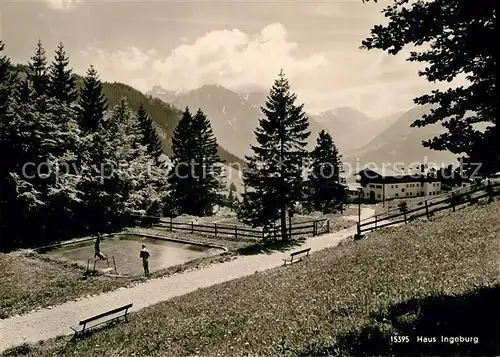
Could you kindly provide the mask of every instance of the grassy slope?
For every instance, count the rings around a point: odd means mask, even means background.
[[[84,278],[84,269],[74,264],[51,260],[42,255],[35,254],[31,256],[27,256],[20,252],[6,254],[0,253],[0,265],[5,271],[0,277],[0,318],[5,318],[17,314],[21,314],[29,312],[36,308],[60,304],[70,300],[90,295],[111,291],[120,287],[132,285],[144,281],[139,277],[110,278],[106,276],[98,275]],[[259,241],[219,237],[218,239],[209,234],[207,236],[181,231],[170,232],[167,228],[148,228],[139,227],[128,229],[132,232],[164,236],[201,243],[209,243],[226,247],[229,252],[219,256],[209,257],[202,257],[183,264],[167,268],[153,273],[153,277],[165,276],[175,273],[203,267],[214,263],[223,262],[242,254],[255,254],[263,249],[267,251],[290,249],[303,242],[304,237],[294,236],[298,240],[285,247],[279,244],[262,245]],[[337,231],[348,227],[354,224],[338,216],[329,215],[331,231]],[[202,218],[203,223],[213,217]],[[237,221],[232,223],[241,224]]]
[[[469,207],[428,222],[422,221],[369,234],[365,240],[347,243],[312,255],[308,261],[292,266],[279,268],[198,291],[145,309],[135,314],[130,322],[97,332],[83,340],[69,342],[66,338],[45,342],[43,346],[22,346],[29,356],[96,356],[109,355],[174,356],[197,355],[201,356],[274,355],[364,355],[404,353],[442,355],[462,351],[467,355],[500,353],[500,347],[494,335],[499,328],[498,305],[500,279],[498,273],[500,226],[500,207],[496,204]],[[390,337],[397,333],[408,335],[414,342],[416,335],[431,336],[477,336],[481,343],[464,345],[440,344],[390,344]],[[467,295],[475,290],[477,295]]]

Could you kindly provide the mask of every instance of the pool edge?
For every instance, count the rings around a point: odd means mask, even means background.
[[[130,232],[119,232],[121,233],[103,234],[100,236],[104,237],[124,235],[133,235],[152,238],[170,241],[181,243],[220,249],[225,250],[221,254],[228,252],[228,248],[223,246],[207,243],[202,243],[179,239],[175,238],[171,238],[149,234],[138,233]],[[80,243],[97,239],[94,235],[93,237],[76,238],[76,239],[61,242],[45,246],[34,248],[31,249],[37,253],[41,253],[38,251],[54,248],[62,247],[67,245]]]
[[[192,241],[174,238],[170,238],[156,235],[139,233],[128,232],[124,233],[107,234],[109,235],[107,236],[128,235],[133,235],[145,237],[153,238],[170,241],[181,243],[194,245],[207,247],[221,249],[225,251],[223,252],[228,252],[228,248],[218,245],[207,243],[192,242]]]

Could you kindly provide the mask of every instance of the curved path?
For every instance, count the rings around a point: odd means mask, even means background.
[[[231,261],[212,265],[208,267],[182,274],[156,279],[128,288],[121,288],[117,290],[96,296],[62,304],[49,309],[43,309],[23,315],[0,320],[0,352],[24,342],[35,342],[52,338],[61,335],[68,335],[73,333],[69,326],[75,326],[80,320],[123,305],[134,303],[132,311],[136,311],[151,305],[213,285],[253,274],[258,271],[262,271],[283,265],[282,259],[288,256],[290,252],[275,252],[270,254],[259,254],[248,256],[241,256]],[[302,244],[301,248],[311,247],[311,252],[335,246],[343,239],[356,233],[356,226],[340,231],[309,238]],[[364,208],[361,213],[361,220],[374,214],[374,210],[370,208]]]

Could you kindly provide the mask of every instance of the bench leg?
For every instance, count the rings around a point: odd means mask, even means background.
[[[125,312],[125,313],[124,317],[126,322],[128,322],[127,316],[128,308]]]

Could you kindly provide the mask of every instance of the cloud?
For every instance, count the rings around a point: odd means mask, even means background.
[[[100,75],[105,80],[125,82],[143,91],[149,91],[155,84],[171,90],[197,88],[205,84],[218,84],[231,88],[257,84],[264,87],[270,86],[282,67],[300,99],[305,104],[308,111],[318,112],[340,106],[353,106],[373,116],[382,116],[414,106],[411,99],[428,91],[431,86],[422,78],[418,77],[417,70],[422,65],[406,62],[406,55],[394,56],[375,51],[363,51],[358,49],[359,43],[354,43],[346,49],[330,49],[298,56],[299,43],[290,40],[287,30],[280,22],[263,27],[258,33],[246,33],[238,29],[217,30],[209,32],[193,41],[185,41],[163,56],[153,49],[146,50],[133,46],[113,51],[108,51],[93,47],[81,52],[86,66],[94,64]],[[85,69],[74,66],[79,72]]]
[[[46,3],[47,3],[49,7],[56,10],[65,11],[71,10],[75,9],[77,5],[81,4],[84,1],[80,0],[42,0]]]
[[[134,77],[137,81],[139,75],[143,83],[149,82],[149,86],[140,90],[147,90],[156,84],[169,89],[192,89],[207,83],[218,83],[229,87],[247,83],[260,83],[266,86],[270,85],[281,68],[284,68],[290,79],[302,76],[317,69],[326,64],[326,57],[321,53],[300,57],[294,56],[294,50],[298,47],[298,43],[289,41],[287,31],[282,24],[276,23],[264,27],[258,34],[247,34],[237,29],[212,31],[190,43],[184,43],[173,49],[169,55],[163,58],[153,50],[141,52],[134,46],[112,52],[93,47],[81,52],[87,62],[91,61],[104,78]]]

